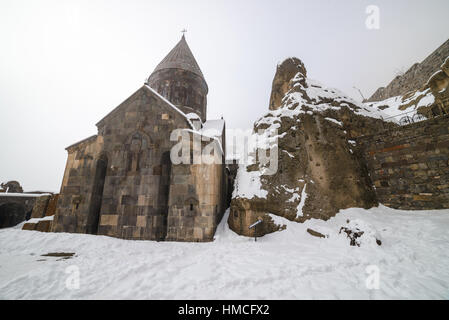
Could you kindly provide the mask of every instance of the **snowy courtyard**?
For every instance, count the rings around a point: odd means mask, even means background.
[[[94,235],[44,233],[20,230],[21,226],[0,230],[0,299],[7,299],[449,299],[449,210],[429,211],[400,211],[382,207],[370,209],[345,209],[328,222],[313,220],[300,225],[277,217],[276,222],[287,224],[287,229],[258,239],[241,237],[229,230],[225,215],[212,243],[190,243],[130,241]],[[360,247],[351,247],[345,233],[339,234],[340,228],[347,225],[357,226],[364,231]],[[373,269],[378,271],[378,290],[369,285],[369,278]],[[41,255],[56,252],[76,253],[71,259]],[[74,288],[68,279],[73,276],[73,270],[79,271],[79,288]],[[309,228],[329,236],[324,239],[313,237],[305,231]],[[376,239],[381,240],[382,246],[376,245]]]

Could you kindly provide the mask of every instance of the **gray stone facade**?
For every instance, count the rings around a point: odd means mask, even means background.
[[[159,93],[165,97],[171,102],[181,109],[185,114],[196,113],[204,123],[206,121],[207,107],[207,95],[208,89],[204,79],[193,73],[180,69],[165,69],[157,71],[148,79],[148,85],[153,88]]]
[[[371,179],[376,188],[376,194],[379,202],[389,207],[408,210],[429,209],[440,209],[449,208],[449,116],[447,115],[391,130],[387,130],[373,135],[364,136],[357,139],[370,173]]]
[[[98,123],[98,134],[67,148],[68,158],[55,217],[51,231],[97,234],[135,240],[212,241],[215,230],[226,208],[227,178],[224,161],[208,164],[173,164],[170,156],[173,146],[179,142],[170,140],[172,132],[180,129],[190,134],[190,144],[194,135],[200,135],[203,140],[211,140],[202,136],[201,127],[205,124],[207,85],[198,66],[192,68],[193,57],[183,37],[180,42],[161,63],[150,77],[148,82]],[[215,150],[222,150],[221,146],[225,144],[223,131],[208,143],[216,144]],[[187,113],[194,113],[202,120],[199,126],[194,126]],[[224,160],[225,155],[221,153],[215,156]]]

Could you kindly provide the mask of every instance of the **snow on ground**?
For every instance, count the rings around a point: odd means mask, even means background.
[[[237,172],[236,180],[238,183],[234,189],[232,197],[235,198],[240,197],[248,199],[252,199],[255,197],[262,198],[266,198],[268,192],[262,188],[261,180],[260,179],[261,175],[261,171],[247,171],[246,166],[239,165]]]
[[[130,241],[94,235],[42,233],[20,230],[20,226],[0,230],[0,299],[229,299],[449,299],[449,210],[431,211],[399,211],[382,207],[370,209],[345,209],[328,222],[312,220],[302,224],[297,224],[278,217],[277,223],[287,225],[287,230],[268,235],[255,241],[250,238],[240,237],[228,229],[225,217],[219,226],[214,243],[184,243],[141,241]],[[351,247],[345,233],[338,234],[341,226],[358,227],[367,231],[361,239],[361,247]],[[369,290],[366,286],[367,273],[366,268],[371,265],[378,266],[380,273],[379,290]],[[80,289],[70,290],[64,285],[72,270],[71,265],[80,271]],[[56,257],[41,257],[48,252],[76,252],[74,257],[66,260]],[[306,232],[308,227],[329,237],[322,239],[313,237]],[[374,237],[380,238],[382,242],[380,248],[375,242]]]

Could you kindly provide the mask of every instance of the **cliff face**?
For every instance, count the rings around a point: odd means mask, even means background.
[[[405,95],[411,91],[415,91],[421,89],[426,83],[429,78],[437,71],[438,71],[445,60],[449,55],[449,39],[446,42],[420,63],[414,64],[405,74],[398,76],[386,87],[379,88],[367,101],[369,102],[380,101],[401,95]]]
[[[295,58],[289,58],[279,65],[274,79],[269,108],[271,111],[255,123],[252,139],[258,141],[259,148],[277,154],[277,171],[273,174],[268,174],[268,164],[262,162],[254,147],[249,162],[238,169],[228,223],[233,230],[240,234],[250,236],[255,232],[247,228],[259,218],[265,221],[257,230],[257,234],[261,235],[278,230],[281,226],[274,224],[275,216],[281,216],[293,221],[302,222],[314,218],[326,220],[333,216],[341,209],[352,207],[369,208],[377,204],[366,170],[362,164],[353,137],[376,132],[386,124],[380,119],[383,115],[382,111],[359,104],[335,89],[326,88],[317,82],[307,78],[307,72],[302,62]],[[276,136],[266,134],[277,129]]]

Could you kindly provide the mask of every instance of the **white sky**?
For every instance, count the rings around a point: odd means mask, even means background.
[[[406,70],[414,63],[422,60],[449,38],[449,0],[414,1],[408,0],[383,1],[345,0],[323,1],[238,0],[124,1],[0,0],[0,182],[19,180],[25,190],[59,191],[66,160],[65,147],[97,132],[94,124],[139,88],[155,67],[180,39],[182,28],[188,29],[186,38],[209,84],[208,118],[225,117],[228,128],[250,128],[255,120],[267,111],[272,81],[277,63],[290,56],[297,56],[305,63],[309,76],[323,83],[340,89],[355,98],[361,98],[353,86],[359,87],[367,98],[379,87],[387,85],[400,69]],[[365,26],[367,5],[377,5],[380,9],[380,30],[368,30]]]

